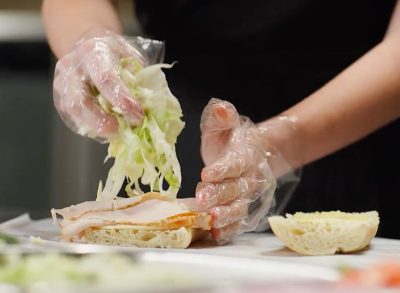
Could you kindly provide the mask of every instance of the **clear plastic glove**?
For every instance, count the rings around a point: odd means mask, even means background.
[[[103,110],[96,98],[99,92],[131,125],[138,125],[144,117],[143,109],[121,79],[118,72],[119,64],[122,58],[134,58],[143,66],[152,63],[161,61],[163,57],[163,42],[139,38],[129,39],[98,27],[95,31],[90,31],[87,35],[92,37],[85,37],[78,41],[73,50],[58,61],[56,65],[53,87],[55,107],[66,125],[75,132],[94,138],[106,139],[115,134],[118,128],[118,124],[115,118]]]
[[[231,103],[213,98],[203,111],[200,125],[202,133],[201,153],[205,166],[201,173],[202,182],[198,184],[196,191],[197,202],[201,208],[208,211],[212,216],[213,222],[212,237],[221,244],[228,242],[234,236],[249,231],[255,231],[274,205],[274,194],[276,187],[276,181],[269,164],[270,159],[276,160],[278,153],[272,153],[266,143],[265,128],[260,129],[247,118],[239,115]],[[278,160],[284,162],[283,158]]]

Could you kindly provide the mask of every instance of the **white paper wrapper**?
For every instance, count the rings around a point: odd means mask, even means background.
[[[50,218],[39,220],[31,220],[29,215],[25,214],[6,222],[0,224],[0,231],[16,236],[20,239],[21,244],[2,247],[2,252],[6,253],[8,249],[18,250],[24,252],[42,252],[55,251],[80,255],[91,253],[123,253],[131,256],[142,263],[158,263],[176,266],[189,271],[196,270],[210,280],[230,280],[252,282],[301,281],[336,281],[339,277],[338,268],[343,265],[364,268],[388,259],[400,261],[400,240],[395,240],[378,238],[374,239],[370,248],[357,254],[349,254],[329,256],[318,256],[310,257],[300,256],[284,247],[276,237],[267,233],[246,233],[234,239],[230,245],[218,246],[212,241],[196,243],[187,249],[183,250],[165,249],[148,249],[129,247],[116,247],[75,243],[64,243],[59,241],[59,229]]]

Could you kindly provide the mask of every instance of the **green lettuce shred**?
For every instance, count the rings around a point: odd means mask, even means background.
[[[142,186],[147,186],[148,191],[157,191],[175,198],[181,184],[181,174],[180,165],[176,155],[175,145],[178,136],[184,127],[182,111],[178,100],[170,91],[162,68],[172,68],[172,65],[164,64],[159,64],[142,67],[137,61],[130,59],[122,59],[120,63],[120,75],[135,98],[141,105],[146,115],[140,126],[131,127],[121,114],[120,109],[113,107],[100,93],[98,97],[99,103],[105,111],[115,116],[119,124],[118,135],[109,141],[108,155],[106,159],[114,158],[114,163],[109,172],[104,188],[100,180],[98,195],[98,200],[115,198],[122,187],[125,178],[128,182],[125,189],[128,196],[143,194]],[[169,187],[164,190],[165,184]]]

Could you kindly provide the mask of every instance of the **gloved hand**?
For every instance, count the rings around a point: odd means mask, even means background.
[[[201,173],[201,181],[196,188],[196,196],[197,202],[202,209],[208,211],[212,216],[212,237],[222,244],[229,241],[232,236],[256,229],[260,222],[267,214],[273,204],[276,181],[268,161],[276,158],[277,153],[272,153],[266,142],[265,129],[255,125],[248,118],[240,116],[233,105],[228,102],[216,99],[212,99],[203,111],[200,125],[202,134],[201,153],[205,166]]]
[[[149,64],[149,60],[145,54],[147,50],[159,51],[152,55],[153,59],[157,59],[161,55],[162,43],[157,41],[147,40],[142,38],[128,39],[101,28],[97,28],[95,32],[90,31],[87,36],[78,41],[73,50],[58,61],[56,65],[53,87],[54,93],[54,103],[56,108],[66,125],[76,132],[82,135],[87,135],[94,138],[109,138],[118,130],[118,124],[115,118],[103,110],[96,98],[99,91],[115,110],[120,112],[131,125],[138,125],[144,117],[143,109],[121,79],[118,71],[119,63],[122,58],[134,58],[143,66]]]

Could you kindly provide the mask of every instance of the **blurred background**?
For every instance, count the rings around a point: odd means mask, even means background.
[[[53,105],[52,88],[52,80],[55,60],[46,42],[40,15],[41,0],[0,0],[0,131],[1,135],[0,152],[0,222],[28,211],[34,218],[49,216],[50,207],[61,207],[89,199],[95,198],[99,179],[105,179],[108,167],[102,164],[107,152],[105,146],[74,134],[63,125]],[[119,1],[119,8],[126,31],[135,35],[138,29],[131,16],[133,12],[132,1]]]

